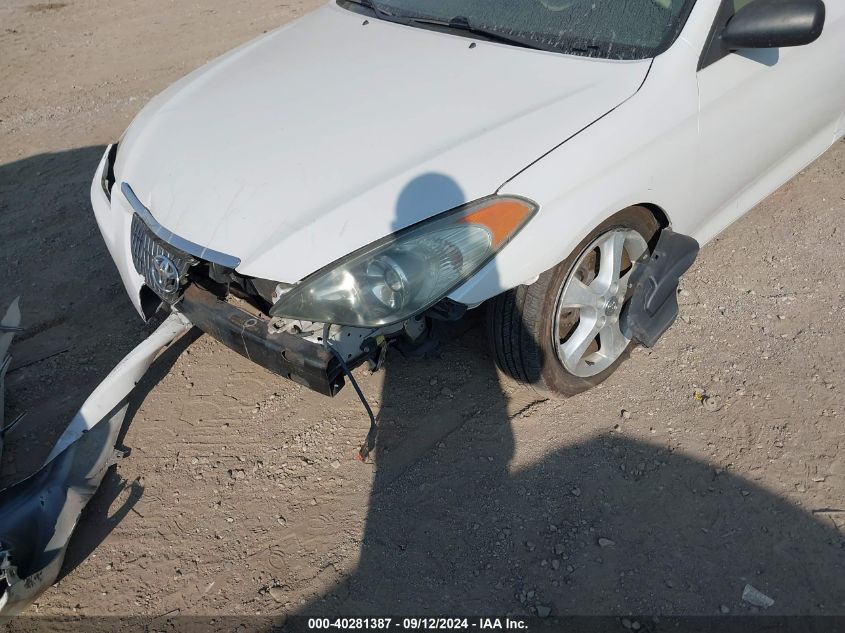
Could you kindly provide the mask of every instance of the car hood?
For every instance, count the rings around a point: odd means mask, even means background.
[[[246,275],[294,282],[354,250],[399,229],[466,202],[495,192],[504,182],[623,102],[638,90],[649,70],[650,60],[631,62],[598,60],[513,47],[371,19],[330,4],[309,15],[229,53],[192,73],[152,100],[131,125],[120,146],[115,172],[118,182],[127,182],[160,224],[183,238],[240,259],[239,271]]]

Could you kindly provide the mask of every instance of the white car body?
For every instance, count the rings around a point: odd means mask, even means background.
[[[452,300],[472,306],[532,279],[564,260],[591,230],[611,215],[632,205],[647,205],[662,213],[676,231],[706,243],[845,135],[845,3],[830,1],[821,39],[803,47],[735,52],[700,70],[699,63],[720,2],[698,0],[676,42],[652,60],[614,61],[520,48],[363,17],[333,2],[204,66],[159,95],[143,110],[122,139],[114,170],[116,183],[128,182],[158,223],[177,236],[238,259],[240,274],[294,284],[351,252],[407,226],[467,202],[496,193],[523,196],[539,204],[537,216],[484,269],[449,294]],[[102,163],[91,190],[95,216],[135,307],[142,312],[139,295],[143,280],[133,267],[129,236],[133,208],[116,186],[109,201],[101,186]]]

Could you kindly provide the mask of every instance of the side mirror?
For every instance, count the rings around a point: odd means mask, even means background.
[[[810,44],[819,38],[823,30],[826,14],[826,8],[823,0],[754,0],[734,15],[720,36],[723,47],[728,50],[792,47]]]

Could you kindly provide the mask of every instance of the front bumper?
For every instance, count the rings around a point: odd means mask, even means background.
[[[286,332],[273,332],[268,321],[255,316],[231,304],[221,300],[214,294],[194,284],[187,287],[181,300],[173,307],[194,325],[244,357],[278,375],[296,382],[319,393],[332,397],[344,387],[343,370],[334,355],[324,347]]]

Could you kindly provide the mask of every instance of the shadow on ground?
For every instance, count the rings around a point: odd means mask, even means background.
[[[389,364],[381,398],[382,425],[359,565],[351,576],[298,611],[308,616],[389,615],[481,615],[690,614],[748,613],[751,606],[740,601],[744,586],[750,584],[776,599],[770,614],[845,613],[845,540],[823,513],[813,516],[748,481],[661,446],[636,441],[619,434],[581,438],[558,450],[553,435],[548,449],[526,445],[517,456],[518,416],[489,359],[479,360],[485,346],[479,314],[471,313],[467,334],[476,355],[462,366],[449,358],[428,366],[433,380],[442,375],[449,386],[434,403],[407,387],[406,374],[415,371],[404,360]],[[427,209],[449,209],[465,200],[459,186],[444,175],[428,174],[412,181],[397,201],[397,230],[409,224],[402,219],[417,212],[410,200],[423,200]],[[555,424],[567,425],[565,403],[552,418]],[[550,437],[536,431],[528,437]],[[577,408],[577,396],[567,403]]]
[[[418,370],[402,359],[392,362],[382,399],[384,407],[397,412],[398,428],[388,423],[387,451],[380,451],[359,562],[355,572],[296,612],[307,616],[398,615],[531,615],[548,610],[551,615],[632,614],[714,615],[726,611],[741,615],[756,612],[740,599],[745,585],[751,584],[776,600],[766,614],[845,614],[845,540],[830,520],[830,513],[845,511],[844,506],[813,515],[747,480],[661,446],[635,441],[616,433],[585,438],[558,450],[540,451],[537,460],[516,457],[514,435],[525,420],[508,412],[508,402],[488,361],[478,360],[484,343],[476,327],[467,334],[468,346],[478,352],[472,375],[461,387],[461,394],[484,394],[485,405],[457,428],[446,422],[453,414],[420,402],[401,387],[405,375]],[[567,404],[577,407],[578,397],[562,405],[558,424],[565,425]],[[456,400],[455,416],[467,403]],[[409,466],[411,452],[419,459]]]

